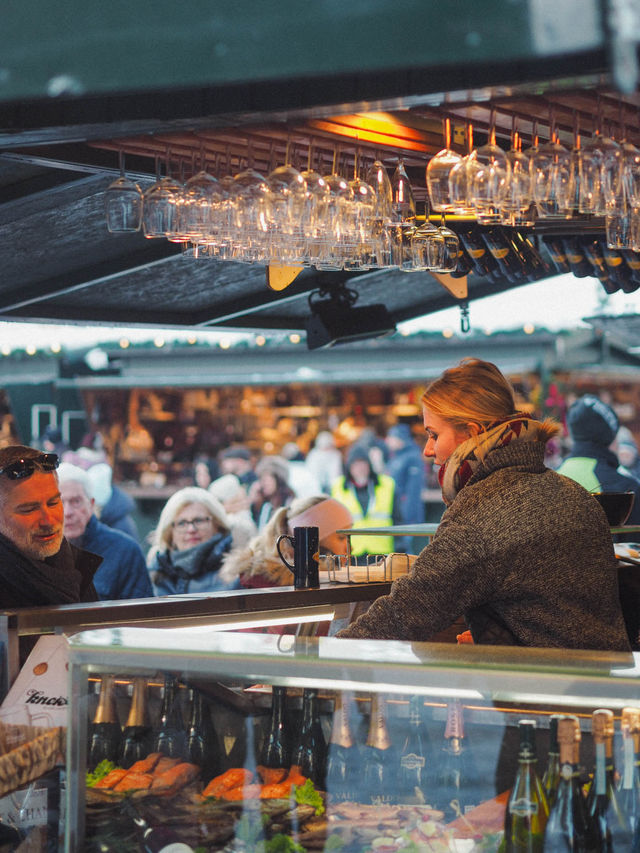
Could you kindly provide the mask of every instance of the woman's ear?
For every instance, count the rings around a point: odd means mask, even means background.
[[[468,422],[466,425],[469,435],[474,437],[480,434],[484,430],[478,423],[472,422]]]

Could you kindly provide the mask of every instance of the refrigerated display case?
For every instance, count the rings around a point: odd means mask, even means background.
[[[195,850],[398,850],[412,842],[411,850],[473,851],[498,849],[506,797],[517,767],[517,729],[521,719],[535,719],[540,775],[547,761],[549,720],[554,713],[576,715],[583,735],[581,761],[587,773],[594,767],[589,722],[593,709],[608,708],[615,714],[618,736],[622,708],[640,705],[640,660],[633,654],[454,645],[211,632],[203,628],[162,630],[124,627],[83,632],[70,637],[70,725],[68,738],[66,851],[137,850],[131,805],[147,825],[172,834]],[[219,763],[201,778],[197,770],[182,776],[183,784],[153,787],[153,768],[144,784],[123,772],[121,790],[87,788],[87,736],[96,708],[93,684],[112,675],[126,710],[126,687],[135,676],[147,680],[149,696],[155,698],[151,724],[158,727],[159,688],[168,673],[182,684],[182,708],[193,693],[203,696],[213,724]],[[320,748],[335,758],[340,742],[337,710],[345,699],[354,749],[347,759],[355,773],[346,789],[335,782],[335,774],[300,765],[301,707],[312,693],[322,732]],[[297,787],[265,791],[264,744],[271,726],[273,687],[283,688],[297,768],[285,767],[279,783],[295,778]],[[398,773],[411,725],[421,726],[425,753],[410,760],[424,769],[419,786],[403,787]],[[462,786],[452,789],[444,767],[454,751],[471,760],[462,768]],[[318,799],[295,796],[311,776]],[[233,769],[245,780],[228,789],[223,775]]]

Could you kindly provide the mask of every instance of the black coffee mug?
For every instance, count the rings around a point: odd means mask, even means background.
[[[292,536],[284,534],[278,537],[276,545],[280,558],[287,567],[294,573],[294,587],[298,589],[319,587],[319,527],[295,527]],[[288,540],[294,548],[294,563],[292,566],[283,555],[280,548],[281,540]]]

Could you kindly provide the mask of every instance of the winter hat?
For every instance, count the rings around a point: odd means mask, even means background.
[[[405,423],[398,423],[389,428],[387,435],[398,439],[402,441],[406,444],[413,440],[411,429],[409,425]]]
[[[284,482],[288,482],[289,470],[289,466],[287,460],[280,456],[273,455],[271,456],[265,456],[260,459],[256,466],[255,471],[258,477],[265,473],[271,474]]]
[[[240,492],[244,493],[244,489],[236,476],[232,474],[227,474],[219,477],[212,482],[208,487],[208,492],[223,503],[233,498]]]
[[[222,459],[236,458],[245,460],[246,461],[250,461],[250,453],[247,447],[239,445],[229,447],[222,451],[220,455]]]
[[[112,468],[106,463],[99,463],[90,467],[87,472],[87,476],[90,486],[92,496],[99,507],[104,507],[112,496]]]
[[[586,441],[595,443],[608,447],[614,439],[619,427],[619,422],[617,416],[611,407],[598,398],[592,395],[584,395],[570,407],[567,417],[569,431],[574,441]]]
[[[347,457],[347,469],[349,469],[353,463],[359,460],[364,460],[371,466],[371,461],[367,449],[361,445],[355,444],[350,450]]]
[[[309,507],[288,520],[289,531],[293,534],[295,527],[318,527],[319,533],[319,541],[323,540],[338,530],[351,528],[353,524],[353,517],[347,508],[337,500],[330,497]]]

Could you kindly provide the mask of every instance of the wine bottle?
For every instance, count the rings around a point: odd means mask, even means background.
[[[632,847],[634,853],[640,849],[640,775],[638,763],[640,759],[639,753],[640,739],[640,709],[627,707],[622,709],[621,720],[621,727],[623,742],[623,771],[620,778],[618,788],[618,802],[621,810],[634,836]]]
[[[610,277],[625,292],[630,292],[636,289],[636,284],[632,282],[632,271],[627,265],[621,252],[608,246],[605,240],[600,243],[603,254],[605,265]]]
[[[473,270],[477,275],[489,278],[494,281],[502,275],[486,244],[483,239],[479,228],[475,227],[468,231],[460,231],[459,237],[471,262]]]
[[[447,705],[447,718],[444,737],[445,741],[441,757],[441,766],[437,788],[438,808],[445,812],[445,818],[448,822],[477,806],[482,798],[480,782],[469,746],[465,737],[462,705],[457,699]]]
[[[603,286],[606,292],[610,294],[617,292],[620,288],[619,284],[613,280],[606,267],[603,254],[602,249],[598,241],[594,240],[587,240],[584,244],[584,252],[585,256],[591,265],[595,274]]]
[[[613,851],[631,850],[633,832],[624,817],[619,803],[614,781],[613,750],[614,716],[612,712],[606,709],[598,709],[592,713],[592,731],[595,748],[595,767],[593,780],[588,792],[587,803],[587,810],[592,820],[598,824],[603,841],[603,849],[609,853]]]
[[[318,701],[318,693],[316,689],[305,688],[303,692],[303,708],[302,723],[299,737],[292,751],[291,763],[300,767],[303,775],[311,779],[317,788],[324,789],[325,783],[327,748],[319,716]]]
[[[392,746],[388,731],[386,713],[386,702],[383,695],[374,692],[371,696],[370,718],[364,754],[363,775],[363,783],[365,800],[378,805],[390,805],[396,802],[397,771],[393,757]]]
[[[595,272],[586,256],[578,238],[573,238],[568,238],[563,241],[567,261],[574,276],[581,277],[594,276]]]
[[[579,755],[581,736],[578,718],[572,715],[561,716],[558,722],[558,738],[561,770],[556,799],[550,811],[544,836],[544,853],[600,853],[602,840],[598,824],[590,820],[580,783]]]
[[[496,227],[486,229],[482,232],[482,236],[491,254],[505,278],[515,283],[523,280],[524,276],[523,271],[522,264],[515,251],[509,239],[502,228]]]
[[[555,801],[560,775],[560,767],[558,737],[558,722],[562,715],[555,714],[550,717],[549,724],[549,745],[547,763],[543,776],[542,781],[550,810]]]
[[[178,685],[177,681],[172,675],[166,674],[164,682],[164,692],[159,724],[154,734],[153,743],[153,751],[162,753],[169,757],[178,757],[184,760],[187,756],[187,738],[179,700]]]
[[[327,793],[333,801],[357,800],[357,781],[356,777],[358,761],[358,750],[352,734],[350,722],[350,714],[352,703],[352,696],[348,693],[337,693],[335,699],[331,736],[328,748],[326,783]]]
[[[131,704],[125,727],[122,734],[122,741],[119,764],[126,769],[130,767],[137,761],[147,756],[152,750],[152,730],[148,717],[146,697],[147,687],[146,678],[138,677],[133,679]]]
[[[123,802],[122,809],[131,819],[134,825],[139,848],[142,853],[194,853],[193,848],[181,841],[175,831],[165,826],[151,826],[142,816],[128,797]]]
[[[188,760],[199,767],[202,780],[205,784],[221,772],[221,760],[215,731],[212,722],[210,712],[201,693],[194,689],[191,693],[191,703],[187,733],[187,750]]]
[[[103,675],[101,680],[99,702],[93,720],[89,728],[88,761],[88,768],[93,769],[103,760],[109,760],[117,764],[119,759],[122,734],[117,715],[114,690],[114,675]]]
[[[558,273],[568,273],[572,271],[567,258],[564,245],[560,239],[549,237],[543,237],[543,240],[547,247],[549,253]]]
[[[522,231],[518,230],[512,230],[510,235],[512,243],[516,252],[522,260],[523,269],[526,276],[531,280],[540,280],[548,277],[553,274],[553,269],[550,264],[544,261],[529,235]]]
[[[544,833],[549,814],[549,807],[542,783],[537,773],[536,736],[536,724],[534,720],[520,720],[519,725],[519,739],[518,768],[514,784],[511,791],[505,812],[505,853],[542,853]]]
[[[421,714],[424,702],[420,696],[412,696],[409,701],[409,718],[407,735],[400,751],[398,781],[398,794],[399,802],[425,804],[428,796],[428,788],[427,777],[429,762],[429,751],[428,736],[423,724]]]
[[[459,240],[456,263],[456,268],[449,273],[453,278],[461,278],[470,274],[473,270],[471,262],[461,241]]]
[[[269,729],[263,743],[260,756],[260,765],[272,768],[288,768],[290,764],[291,749],[290,738],[286,717],[286,687],[274,685],[272,689],[272,703]]]
[[[622,250],[622,254],[629,269],[633,285],[637,288],[640,284],[640,255],[638,252],[628,249]]]

